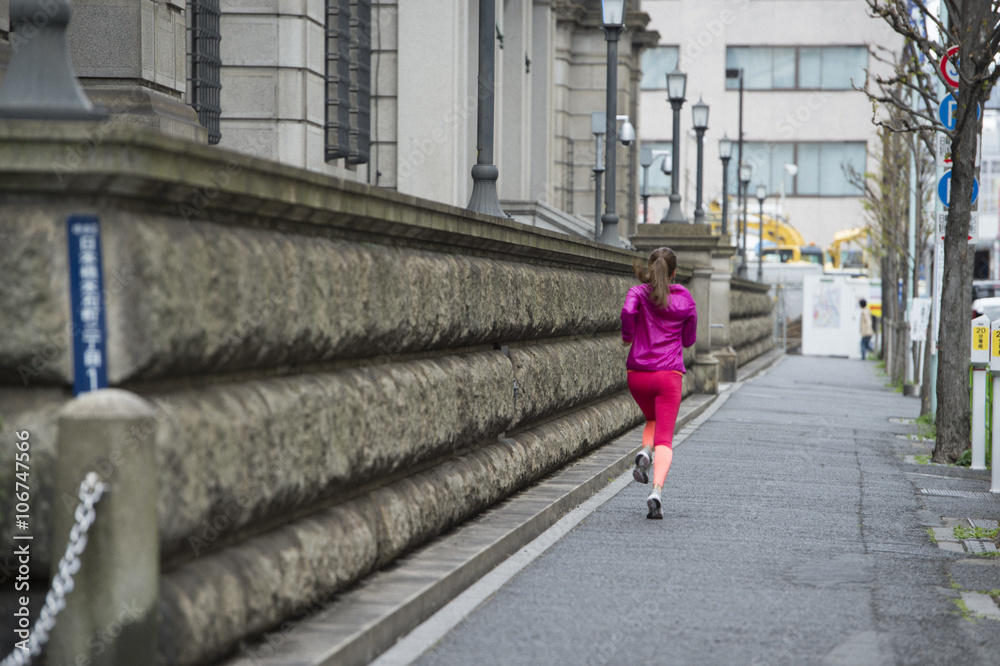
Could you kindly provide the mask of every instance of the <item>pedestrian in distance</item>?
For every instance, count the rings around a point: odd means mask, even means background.
[[[630,346],[627,363],[628,389],[646,418],[641,451],[636,455],[633,476],[637,482],[645,484],[649,481],[649,469],[652,464],[653,488],[647,499],[648,519],[662,519],[662,489],[673,458],[672,440],[681,399],[683,375],[686,371],[683,360],[683,349],[696,343],[697,309],[692,296],[683,285],[674,284],[678,259],[670,248],[662,247],[652,252],[647,262],[634,262],[634,271],[641,283],[629,289],[621,314],[623,343]]]
[[[871,350],[871,340],[875,333],[873,325],[872,315],[867,306],[867,301],[864,299],[859,299],[859,305],[862,311],[860,324],[861,346],[861,356],[862,360],[866,360],[867,352]]]

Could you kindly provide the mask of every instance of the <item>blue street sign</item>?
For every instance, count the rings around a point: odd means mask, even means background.
[[[939,106],[939,118],[944,128],[950,130],[954,130],[957,122],[957,101],[953,94],[949,93],[944,98]],[[981,117],[982,113],[981,106],[977,104],[977,119]]]
[[[945,129],[954,130],[956,123],[956,116],[955,112],[957,108],[957,102],[952,94],[948,93],[939,105],[939,117],[941,122]]]
[[[107,331],[105,318],[99,219],[94,216],[70,216],[67,221],[69,260],[69,274],[73,329],[74,395],[107,387],[106,349]]]
[[[938,186],[938,196],[945,208],[949,208],[951,188],[951,180],[952,170],[947,170],[940,180]],[[971,203],[974,205],[978,197],[978,180],[974,178],[973,183],[971,199]]]

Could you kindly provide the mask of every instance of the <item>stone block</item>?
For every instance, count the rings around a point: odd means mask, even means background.
[[[737,356],[735,350],[731,347],[726,347],[713,350],[713,354],[719,363],[719,369],[718,378],[720,382],[724,382],[731,383],[737,381]]]
[[[341,504],[280,526],[246,542],[202,557],[167,572],[162,579],[160,645],[164,662],[180,666],[209,663],[233,649],[242,638],[265,630],[345,588],[358,579],[486,507],[641,422],[642,416],[627,392],[518,435],[488,445]]]
[[[740,319],[730,322],[731,342],[734,347],[738,348],[764,338],[770,338],[773,334],[773,318],[769,316],[760,316],[756,317]]]
[[[72,16],[67,31],[67,39],[74,68],[79,78],[123,78],[152,80],[152,70],[143,68],[146,60],[143,50],[152,47],[153,41],[151,30],[152,24],[142,17],[142,11],[152,12],[152,3],[127,2],[123,1],[111,3],[74,3]]]
[[[497,351],[400,363],[384,363],[338,372],[243,382],[148,396],[159,411],[158,455],[160,462],[160,536],[165,559],[181,561],[202,555],[251,523],[276,518],[324,499],[342,497],[355,488],[408,470],[506,430],[514,417],[513,375],[510,361]]]
[[[177,58],[178,52],[184,53],[187,40],[183,11],[169,4],[156,4],[153,14],[154,28],[154,47],[152,51],[154,59],[152,64],[153,80],[158,84],[174,90],[183,95],[186,90],[186,57]]]
[[[717,395],[719,391],[719,364],[712,354],[699,354],[692,365],[688,369],[688,374],[693,384],[693,388],[694,392],[701,394]]]
[[[518,387],[515,416],[511,425],[512,429],[557,412],[568,409],[602,396],[627,388],[625,364],[628,348],[622,345],[618,334],[592,339],[510,348],[510,357]]]
[[[222,137],[218,146],[250,156],[269,159],[278,152],[278,133],[276,127],[269,121],[234,120],[223,117],[220,123]],[[222,70],[225,77],[228,70]],[[222,95],[226,95],[224,86]]]
[[[304,89],[305,108],[303,117],[308,122],[322,128],[325,124],[326,82],[322,74],[309,71],[302,74]],[[377,132],[375,136],[381,136]]]
[[[773,312],[773,299],[765,292],[759,292],[743,290],[736,288],[732,288],[730,292],[730,314],[731,318],[735,319],[753,316]]]
[[[242,66],[275,67],[279,65],[279,26],[273,17],[223,13],[220,19],[220,30],[222,37],[220,44],[221,58],[226,67]]]
[[[300,168],[306,168],[307,139],[306,128],[299,119],[290,120],[282,119],[276,121],[277,129],[279,138],[277,160],[283,163]]]
[[[204,194],[194,190],[185,205],[195,212],[189,225],[153,215],[143,219],[125,211],[104,216],[106,266],[130,277],[119,298],[108,304],[107,317],[110,331],[109,372],[113,384],[131,378],[176,375],[327,361],[533,338],[617,331],[621,302],[632,281],[628,277],[405,249],[226,227],[197,221],[197,209]],[[22,321],[28,341],[34,327]]]
[[[72,382],[72,348],[68,315],[70,311],[65,217],[38,209],[28,210],[21,206],[2,205],[0,209],[0,236],[5,250],[0,254],[0,274],[10,276],[4,289],[0,289],[0,312],[8,313],[0,340],[0,382],[25,389],[53,383],[68,384]]]
[[[321,72],[325,70],[325,59],[321,57],[314,61],[310,59],[311,52],[310,45],[314,46],[323,35],[323,26],[301,16],[279,16],[276,21],[278,29],[278,59],[275,65],[281,67],[312,69]]]
[[[56,443],[58,432],[58,411],[69,398],[69,392],[55,388],[33,387],[29,390],[3,386],[0,390],[0,437],[6,442],[15,442],[15,432],[27,431],[30,435],[30,457],[33,486],[29,514],[33,537],[31,548],[32,570],[44,575],[51,565],[51,551],[53,499],[61,509],[63,504],[54,493],[54,481],[56,474]],[[15,447],[10,444],[0,447],[0,487],[13,489],[15,485]],[[0,493],[0,515],[12,517],[15,513],[13,492]],[[4,553],[12,553],[18,542],[13,539],[13,529],[0,530],[0,547]]]
[[[279,109],[281,94],[279,90],[278,78],[282,72],[273,68],[253,67],[223,67],[220,76],[222,85],[221,98],[227,121],[251,119],[273,119],[280,116]],[[298,109],[293,100],[284,102],[294,108],[285,111],[291,118]],[[287,88],[284,93],[292,93]]]

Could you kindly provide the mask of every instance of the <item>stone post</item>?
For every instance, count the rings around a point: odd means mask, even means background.
[[[711,297],[712,353],[719,363],[719,382],[735,382],[737,378],[737,356],[731,343],[730,330],[730,293],[732,274],[732,261],[736,248],[730,244],[729,234],[724,234],[719,238],[718,245],[712,253],[713,274],[712,278]]]
[[[88,472],[95,471],[108,488],[99,502],[79,570],[74,577],[74,589],[66,596],[66,606],[57,619],[47,651],[48,664],[87,663],[91,665],[154,664],[157,651],[156,603],[158,598],[159,558],[156,469],[154,450],[156,412],[148,402],[127,391],[108,389],[82,394],[64,407],[59,416],[53,513],[53,568],[57,567],[73,524],[80,483]]]
[[[697,335],[695,364],[689,368],[696,390],[700,393],[718,394],[719,362],[712,354],[713,292],[713,257],[719,246],[719,237],[711,234],[710,226],[706,224],[670,224],[662,223],[657,225],[639,225],[637,234],[630,239],[639,250],[647,253],[659,247],[670,247],[677,255],[679,265],[692,267],[692,277],[687,286],[697,304],[699,317]]]

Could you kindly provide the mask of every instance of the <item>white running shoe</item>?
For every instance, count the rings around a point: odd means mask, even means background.
[[[638,482],[644,484],[648,483],[648,471],[651,461],[650,456],[647,449],[643,448],[636,456],[635,461],[635,466],[633,470],[633,478]]]
[[[648,519],[663,519],[661,497],[659,492],[654,489],[647,498],[647,504],[649,511],[647,515]]]

